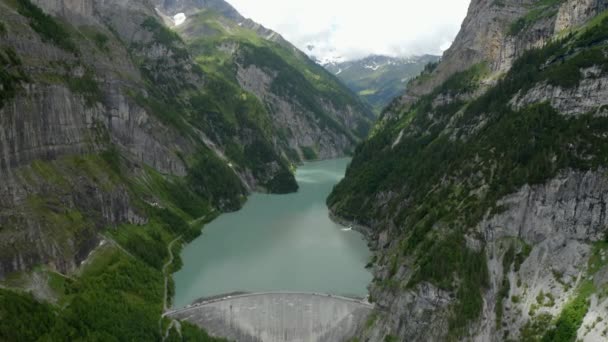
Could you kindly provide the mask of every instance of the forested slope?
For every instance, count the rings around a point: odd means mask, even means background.
[[[358,148],[344,180],[336,187],[327,202],[338,218],[359,223],[369,234],[377,250],[373,268],[375,276],[370,293],[380,309],[361,334],[367,340],[481,340],[568,341],[579,339],[594,341],[607,338],[606,315],[607,255],[606,202],[608,151],[607,88],[608,22],[603,1],[545,1],[511,2],[473,1],[459,36],[438,67],[416,79],[409,93],[389,106],[370,138]],[[466,61],[456,57],[469,55]]]

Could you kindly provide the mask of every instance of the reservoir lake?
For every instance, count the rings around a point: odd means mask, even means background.
[[[205,226],[201,236],[185,247],[181,254],[183,268],[173,275],[175,283],[174,308],[181,308],[201,298],[236,292],[267,292],[280,291],[311,292],[360,297],[367,296],[367,285],[372,281],[372,275],[365,267],[371,255],[366,242],[361,234],[331,221],[325,201],[333,186],[343,178],[349,159],[339,159],[307,163],[297,169],[296,176],[300,188],[297,193],[285,195],[253,194],[239,212],[223,214]]]

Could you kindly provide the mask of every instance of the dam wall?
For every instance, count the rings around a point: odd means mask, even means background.
[[[204,329],[211,335],[241,342],[307,342],[311,341],[328,342],[346,341],[353,337],[358,328],[364,325],[373,308],[371,304],[350,298],[320,294],[294,293],[259,293],[224,297],[202,302],[187,308],[166,313],[165,316],[175,319],[187,321]]]

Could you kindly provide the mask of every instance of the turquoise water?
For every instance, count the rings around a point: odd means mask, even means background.
[[[366,288],[373,276],[364,267],[369,260],[370,252],[362,235],[334,223],[329,218],[325,200],[332,187],[343,177],[349,158],[304,164],[295,175],[301,189],[296,194],[282,195],[255,194],[251,196],[243,209],[235,213],[224,214],[204,228],[202,236],[186,246],[181,255],[184,264],[182,269],[174,275],[176,289],[174,307],[183,307],[200,298],[240,291],[253,292],[276,291],[291,291],[314,292],[364,297],[368,294]]]

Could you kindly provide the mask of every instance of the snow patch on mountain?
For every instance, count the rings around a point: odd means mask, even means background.
[[[345,62],[344,57],[340,56],[329,55],[321,59],[316,58],[315,56],[311,56],[311,58],[317,62],[319,64],[323,66],[336,65],[340,64]]]
[[[369,69],[373,71],[377,71],[381,66],[382,65],[374,64],[372,65],[364,65],[364,68]]]
[[[179,26],[185,22],[187,18],[185,14],[186,13],[177,13],[173,18],[175,26]]]

